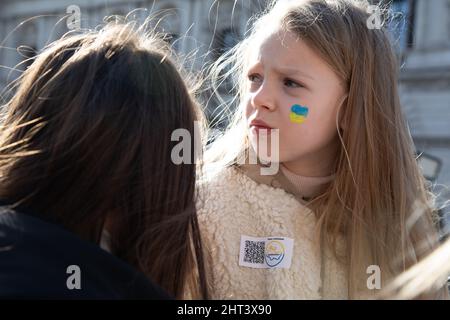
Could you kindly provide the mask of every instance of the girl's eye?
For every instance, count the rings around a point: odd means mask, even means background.
[[[286,79],[284,80],[284,84],[286,87],[293,88],[298,88],[303,87],[302,85],[290,79]]]
[[[261,77],[257,74],[250,74],[248,77],[248,78],[250,82],[254,82],[258,83],[261,82]]]

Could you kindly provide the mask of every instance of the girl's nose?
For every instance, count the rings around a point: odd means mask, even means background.
[[[251,100],[252,106],[256,109],[262,108],[271,111],[275,110],[275,102],[273,88],[270,87],[269,83],[265,82],[263,82],[257,91],[253,92],[253,94]]]

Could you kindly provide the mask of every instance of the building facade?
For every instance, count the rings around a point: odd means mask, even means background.
[[[450,0],[408,0],[402,1],[412,23],[407,27],[411,42],[403,46],[403,63],[400,75],[400,86],[401,100],[418,153],[423,153],[419,160],[426,176],[435,184],[434,191],[439,194],[438,200],[439,204],[443,204],[450,199],[450,60]],[[449,207],[442,209],[442,213],[447,222],[447,232],[450,231]]]

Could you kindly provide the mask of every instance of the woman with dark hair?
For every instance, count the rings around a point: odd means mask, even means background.
[[[63,37],[44,50],[22,76],[15,94],[2,108],[3,113],[0,136],[0,198],[2,202],[0,217],[0,298],[165,298],[169,297],[182,298],[188,283],[192,283],[202,297],[207,298],[201,243],[196,212],[196,164],[175,165],[171,159],[171,152],[176,142],[171,141],[172,131],[182,128],[193,134],[195,125],[203,119],[193,95],[169,55],[165,42],[155,36],[141,33],[129,25],[111,24],[98,31]]]

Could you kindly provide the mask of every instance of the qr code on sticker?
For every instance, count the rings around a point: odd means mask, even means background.
[[[254,241],[246,240],[245,242],[244,257],[244,262],[259,264],[263,264],[265,259],[265,242],[263,241]]]

